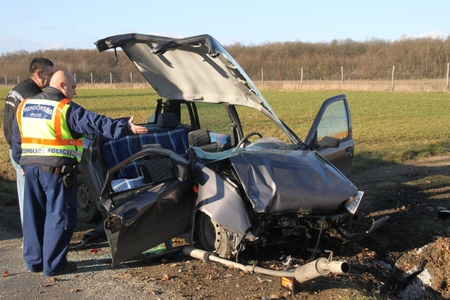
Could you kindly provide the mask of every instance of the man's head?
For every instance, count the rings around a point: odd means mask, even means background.
[[[45,58],[39,57],[33,59],[30,63],[29,69],[30,77],[38,86],[42,89],[46,87],[50,84],[50,80],[54,73],[54,65],[52,61]]]
[[[67,99],[71,100],[76,93],[76,83],[74,78],[71,74],[66,71],[58,70],[60,71],[56,71],[52,77],[50,82],[50,86],[55,88],[62,92]]]

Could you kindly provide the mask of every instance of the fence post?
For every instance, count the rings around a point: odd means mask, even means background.
[[[262,67],[261,72],[261,80],[263,86],[264,84],[264,70]]]
[[[446,74],[447,84],[446,86],[448,90],[449,87],[449,79],[450,67],[450,63],[447,63],[447,72]]]
[[[91,86],[93,83],[93,75],[94,74],[90,73],[91,77]]]
[[[110,85],[112,85],[112,73],[110,73]]]
[[[5,85],[7,85],[7,76],[5,74]]]
[[[393,92],[394,90],[394,85],[395,71],[395,66],[393,66],[392,73],[392,81],[391,88]]]
[[[341,85],[345,84],[344,83],[344,69],[342,65],[341,67]]]
[[[303,68],[301,68],[301,73],[300,86],[302,86],[303,82]]]
[[[131,71],[130,73],[131,87],[133,87],[133,75]]]
[[[18,74],[17,79],[17,84],[21,83],[20,82],[20,76]]]

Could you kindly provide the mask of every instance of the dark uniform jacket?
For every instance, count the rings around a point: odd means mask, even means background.
[[[28,78],[20,83],[11,90],[8,95],[6,99],[4,113],[4,122],[3,126],[5,139],[11,148],[12,142],[12,128],[15,117],[19,104],[25,99],[35,95],[42,92],[41,88],[30,78]]]

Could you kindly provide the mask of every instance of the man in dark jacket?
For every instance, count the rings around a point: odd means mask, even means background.
[[[5,138],[10,147],[10,155],[12,164],[16,171],[16,181],[19,204],[21,223],[23,223],[23,204],[24,182],[24,175],[22,172],[20,165],[16,164],[11,155],[11,141],[13,121],[14,121],[18,106],[23,100],[42,92],[42,89],[48,86],[51,78],[54,72],[54,65],[52,61],[45,58],[39,57],[34,59],[30,62],[29,69],[29,77],[14,87],[9,93],[6,99],[4,113],[4,126],[3,126]]]
[[[13,157],[23,168],[25,174],[24,213],[23,233],[24,239],[23,254],[27,269],[33,272],[43,271],[44,276],[53,276],[72,272],[76,270],[76,262],[68,262],[67,257],[70,241],[77,223],[77,195],[78,185],[76,181],[76,174],[77,164],[81,160],[83,149],[82,140],[86,134],[102,135],[109,139],[115,139],[132,134],[147,133],[146,127],[134,125],[132,116],[129,121],[112,119],[87,110],[70,100],[76,93],[76,83],[72,75],[64,71],[57,71],[53,76],[49,87],[45,88],[43,92],[23,101],[19,107],[13,129],[13,140],[12,147]]]

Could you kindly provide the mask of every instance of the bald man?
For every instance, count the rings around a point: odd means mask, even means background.
[[[22,166],[25,174],[23,241],[23,256],[28,270],[32,272],[42,272],[46,276],[52,276],[74,272],[76,268],[75,262],[68,262],[67,257],[70,241],[77,223],[77,195],[78,185],[76,181],[76,174],[77,166],[81,159],[83,150],[82,140],[86,134],[100,135],[110,139],[117,139],[130,134],[147,133],[146,127],[134,125],[132,116],[128,121],[112,119],[87,110],[71,101],[76,92],[76,83],[72,75],[65,71],[56,71],[53,76],[48,87],[42,92],[22,102],[18,109],[13,134],[12,152],[14,160]]]

